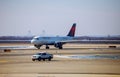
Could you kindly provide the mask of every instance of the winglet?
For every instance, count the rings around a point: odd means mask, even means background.
[[[71,28],[67,36],[74,37],[75,33],[76,25],[76,23],[74,23]]]

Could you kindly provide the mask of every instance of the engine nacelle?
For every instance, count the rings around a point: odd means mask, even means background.
[[[60,42],[56,43],[53,45],[57,48],[62,49],[62,45],[64,45]]]

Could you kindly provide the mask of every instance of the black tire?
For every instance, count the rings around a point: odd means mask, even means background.
[[[40,47],[36,48],[39,49],[40,49]]]
[[[51,57],[47,59],[49,60],[47,61],[51,61]]]
[[[38,58],[38,61],[41,61],[41,58]]]
[[[32,59],[32,61],[35,61],[35,59]]]
[[[59,47],[59,49],[63,49],[63,47]]]
[[[46,47],[46,49],[49,49],[49,47]]]
[[[45,59],[42,60],[45,61]]]

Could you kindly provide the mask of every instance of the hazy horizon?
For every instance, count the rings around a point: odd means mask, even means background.
[[[55,36],[57,35],[62,36],[66,36],[73,23],[75,23],[77,24],[76,29],[76,36],[101,35],[105,36],[110,35],[120,35],[120,0],[0,0],[0,36],[13,36],[13,35],[17,36],[36,35]]]

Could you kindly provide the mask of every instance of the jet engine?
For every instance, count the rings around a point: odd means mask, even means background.
[[[60,42],[56,43],[53,45],[57,48],[62,49],[63,48],[62,45],[64,45]]]

